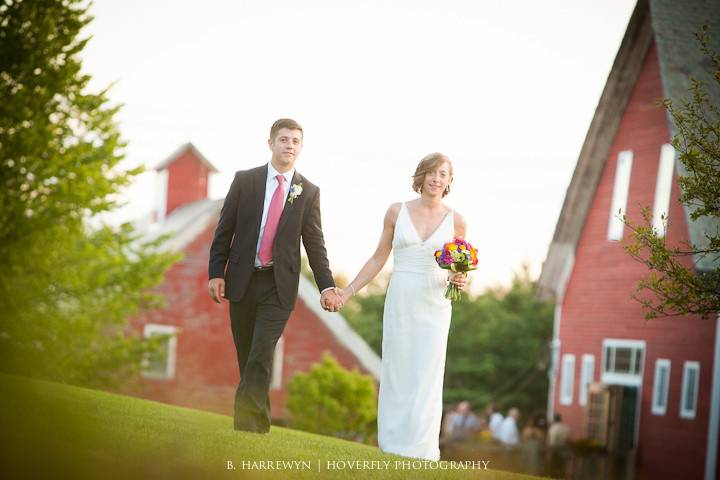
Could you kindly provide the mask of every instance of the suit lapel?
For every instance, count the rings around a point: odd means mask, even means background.
[[[291,203],[288,201],[292,192],[292,184],[298,184],[302,182],[302,177],[296,169],[289,186],[290,190],[288,197],[285,203],[279,222],[277,232],[280,232],[287,220],[292,214],[295,209],[295,206],[299,199],[299,197],[297,198]]]
[[[258,170],[253,182],[255,192],[256,210],[257,216],[255,224],[256,237],[259,236],[263,212],[266,186],[267,182],[268,168],[267,164]]]

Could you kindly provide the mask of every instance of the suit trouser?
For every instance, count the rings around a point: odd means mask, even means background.
[[[266,433],[270,430],[271,415],[270,410],[269,389],[273,367],[274,349],[284,329],[291,312],[280,305],[272,270],[254,272],[247,290],[242,300],[238,302],[230,302],[230,315],[232,332],[237,354],[237,358],[241,379],[236,391],[234,407],[234,429],[239,430]]]

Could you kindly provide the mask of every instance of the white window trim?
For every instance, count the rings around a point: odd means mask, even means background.
[[[155,333],[166,334],[174,334],[168,340],[167,365],[166,364],[165,374],[160,374],[146,370],[148,365],[147,359],[142,360],[142,376],[151,379],[172,379],[175,377],[176,367],[177,335],[174,335],[178,330],[177,326],[157,324],[145,324],[143,334],[146,339]]]
[[[281,336],[278,340],[274,352],[273,366],[271,382],[271,389],[276,390],[280,390],[282,386],[282,373],[283,369],[284,349],[284,336]]]
[[[588,389],[594,378],[595,356],[590,354],[583,354],[582,357],[581,375],[579,389],[579,396],[578,400],[580,405],[586,405],[588,397]]]
[[[563,405],[571,405],[573,400],[574,380],[575,354],[564,354],[562,357],[562,366],[560,390],[560,403]]]
[[[619,339],[604,339],[602,347],[602,370],[601,381],[605,384],[609,384],[641,387],[642,381],[644,370],[646,342],[641,340]],[[643,352],[642,361],[639,366],[639,374],[621,374],[610,372],[606,372],[606,347],[642,349]]]
[[[694,419],[696,416],[698,395],[700,379],[700,363],[696,361],[685,361],[683,369],[682,389],[680,403],[680,417],[686,419]],[[691,408],[686,408],[684,404],[688,386],[688,370],[695,370],[696,372],[695,378],[696,378],[694,389],[694,403]]]
[[[661,148],[658,171],[655,190],[653,213],[653,227],[659,236],[664,237],[666,228],[664,221],[666,222],[670,204],[672,183],[674,176],[674,169],[675,151],[672,145],[668,144],[664,144]],[[664,214],[666,219],[661,218]]]
[[[624,224],[620,216],[626,213],[632,169],[633,158],[633,154],[632,150],[623,150],[618,153],[612,197],[611,201],[610,216],[607,235],[608,240],[615,241],[621,240],[623,237]]]
[[[161,222],[165,220],[167,207],[167,199],[169,188],[168,182],[169,180],[169,172],[168,168],[164,168],[157,172],[155,193],[156,197],[155,201],[156,217],[156,221]]]
[[[665,415],[667,410],[669,388],[671,369],[671,361],[667,359],[658,358],[655,363],[652,404],[651,412],[656,415]],[[666,369],[666,377],[665,388],[663,392],[658,392],[660,374],[662,369]],[[659,403],[662,398],[662,405]]]

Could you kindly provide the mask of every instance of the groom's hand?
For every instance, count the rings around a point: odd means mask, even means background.
[[[224,298],[225,290],[225,280],[222,278],[214,278],[210,280],[208,286],[211,296],[214,301],[219,304],[221,303],[221,298]]]
[[[320,301],[322,308],[328,311],[333,312],[338,312],[343,305],[341,297],[337,293],[334,288],[326,290],[322,293]]]

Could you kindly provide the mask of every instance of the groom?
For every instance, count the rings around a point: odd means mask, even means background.
[[[269,163],[249,170],[237,172],[224,202],[209,254],[209,291],[214,301],[220,303],[221,297],[229,300],[231,327],[241,379],[235,395],[234,429],[267,434],[270,428],[269,388],[275,346],[284,329],[297,298],[300,272],[300,243],[302,239],[315,280],[321,292],[321,305],[325,310],[338,311],[342,305],[329,268],[321,224],[319,189],[293,168],[303,146],[303,129],[292,119],[279,119],[272,125],[268,144],[272,155]]]

